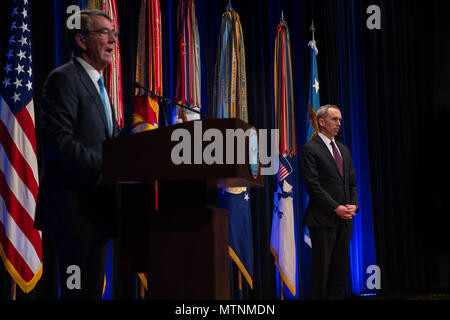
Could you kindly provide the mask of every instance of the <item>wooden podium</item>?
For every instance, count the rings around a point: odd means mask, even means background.
[[[238,145],[236,138],[234,142],[234,164],[226,164],[226,140],[228,129],[246,131],[253,126],[237,119],[211,119],[193,121],[105,141],[103,145],[103,175],[105,180],[121,184],[121,203],[119,225],[119,238],[122,266],[125,271],[131,273],[149,273],[149,299],[229,299],[228,215],[228,211],[217,208],[218,188],[229,187],[262,187],[265,179],[258,174],[256,178],[252,176],[249,166],[248,154],[249,140],[245,138],[245,163],[237,164]],[[223,138],[223,164],[206,164],[198,153],[212,142],[203,140],[203,134],[212,128],[216,134],[220,132]],[[181,133],[190,135],[191,163],[174,164],[172,151],[180,144],[180,139],[171,139]],[[158,197],[154,197],[156,184],[158,189]]]

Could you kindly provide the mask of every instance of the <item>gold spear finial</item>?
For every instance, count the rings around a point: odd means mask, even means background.
[[[316,28],[315,28],[313,20],[312,21],[310,28],[311,33],[312,32],[316,32]]]

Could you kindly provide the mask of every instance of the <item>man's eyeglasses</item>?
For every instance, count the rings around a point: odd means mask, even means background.
[[[110,36],[112,36],[117,39],[118,38],[118,34],[114,29],[110,30],[106,28],[100,28],[102,29],[93,30],[85,32],[83,33],[86,34],[91,33],[95,33],[100,34],[100,35],[105,37]]]

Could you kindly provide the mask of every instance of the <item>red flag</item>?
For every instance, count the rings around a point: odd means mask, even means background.
[[[135,80],[151,90],[158,95],[162,95],[162,59],[161,26],[161,17],[159,0],[141,0],[141,7],[139,19],[138,40],[136,67],[136,76]],[[132,132],[135,133],[158,128],[159,124],[159,107],[157,99],[152,98],[145,95],[139,96],[140,90],[136,89],[133,106],[133,119]]]
[[[178,43],[179,49],[177,84],[176,97],[181,103],[189,106],[195,110],[200,111],[201,107],[201,78],[200,47],[199,34],[195,10],[194,0],[180,0],[178,5],[177,18]],[[200,115],[194,112],[177,107],[173,120],[175,123],[200,119]]]

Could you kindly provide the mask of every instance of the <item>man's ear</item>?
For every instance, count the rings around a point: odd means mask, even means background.
[[[319,128],[324,126],[325,124],[325,120],[322,118],[317,119],[319,127]]]
[[[83,51],[85,51],[87,48],[86,41],[86,37],[83,35],[79,33],[75,35],[75,41],[78,47]]]

